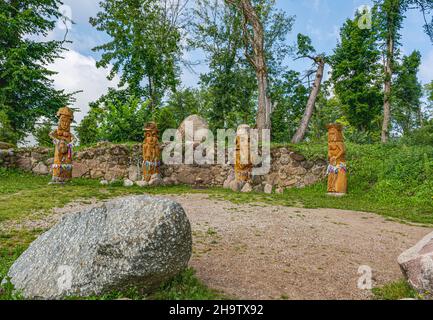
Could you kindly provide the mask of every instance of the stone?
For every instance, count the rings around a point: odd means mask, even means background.
[[[69,214],[50,230],[39,237],[15,262],[7,273],[15,289],[21,292],[26,299],[61,299],[69,296],[82,297],[107,294],[114,291],[119,292],[133,287],[143,293],[149,293],[184,270],[188,265],[192,251],[192,240],[190,223],[182,207],[177,203],[170,200],[145,196],[120,198],[92,206],[75,213]]]
[[[149,182],[149,186],[159,186],[163,185],[163,181],[160,176],[159,174],[153,174]]]
[[[209,125],[205,119],[197,115],[192,115],[188,117],[181,123],[181,124],[178,130],[184,142],[189,141],[196,145],[202,142],[202,140],[197,138],[197,137],[196,133],[200,130],[206,129],[205,130],[209,129]],[[191,128],[188,130],[186,129]]]
[[[307,170],[310,170],[312,167],[313,169],[314,163],[313,161],[305,161],[301,163],[302,167]]]
[[[242,189],[244,185],[244,183],[239,181],[233,180],[230,184],[230,189],[235,192],[240,192]]]
[[[128,179],[125,179],[123,184],[125,188],[126,187],[130,187],[134,186],[134,182]]]
[[[47,175],[49,172],[49,170],[47,166],[42,162],[40,162],[34,167],[32,171],[36,174],[41,175]]]
[[[260,185],[257,185],[253,187],[253,191],[259,193],[264,191],[264,185],[262,184],[258,184]]]
[[[110,183],[106,180],[101,180],[100,183],[101,185],[105,185],[105,186],[109,184]]]
[[[425,237],[413,247],[402,253],[398,258],[398,262],[403,273],[411,286],[419,293],[429,299],[433,299],[433,232],[425,236]]]
[[[319,177],[313,174],[310,173],[308,174],[304,177],[304,184],[306,185],[310,185],[314,184],[320,180]]]
[[[82,163],[76,162],[75,163],[74,161],[73,166],[72,178],[81,178],[85,176],[89,173],[90,170],[88,166]]]
[[[324,176],[326,172],[325,173],[326,169],[326,166],[318,165],[317,164],[311,169],[311,173],[315,175],[322,176],[322,175]]]
[[[163,180],[163,184],[169,186],[169,185],[173,185],[174,183],[173,179],[170,177],[165,177]]]
[[[110,181],[114,179],[119,180],[123,179],[125,176],[125,172],[126,170],[121,166],[114,166],[113,168],[107,169],[107,170],[104,176],[105,180],[106,180]]]
[[[25,157],[19,157],[17,161],[16,162],[17,167],[20,169],[24,171],[31,171],[32,169],[32,163],[31,158]]]
[[[306,174],[307,172],[308,171],[304,168],[300,166],[294,167],[289,166],[287,167],[286,168],[286,172],[288,175],[289,176],[301,176]]]
[[[246,183],[243,187],[241,191],[243,193],[249,193],[253,191],[253,189],[250,183]]]
[[[298,182],[298,179],[294,178],[291,179],[283,181],[283,185],[287,187],[291,187],[295,186]]]
[[[146,187],[150,184],[146,181],[136,181],[135,184],[140,187]]]
[[[305,160],[305,157],[302,155],[292,152],[291,151],[290,156],[291,158],[296,161],[301,162]]]
[[[273,188],[273,186],[269,184],[266,184],[264,187],[264,192],[267,194],[272,194]]]
[[[291,162],[290,158],[288,154],[283,154],[280,159],[281,166],[282,165],[287,165]]]
[[[284,193],[284,189],[280,187],[276,189],[276,193],[279,194],[283,194]]]
[[[253,165],[252,163],[249,145],[251,140],[250,136],[251,128],[247,125],[244,124],[239,126],[237,130],[236,142],[235,161],[235,180],[245,183],[251,180],[252,174]]]
[[[130,166],[128,169],[128,176],[129,180],[134,181],[134,182],[137,181],[141,180],[141,173],[138,167],[139,166]]]

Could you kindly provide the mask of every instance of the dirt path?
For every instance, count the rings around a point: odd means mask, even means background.
[[[363,265],[371,266],[373,272],[374,286],[401,279],[402,275],[396,260],[399,254],[416,243],[432,230],[427,228],[412,226],[389,221],[382,217],[367,213],[329,209],[304,209],[275,206],[247,204],[240,205],[225,201],[215,200],[204,194],[181,195],[168,197],[182,204],[192,224],[193,236],[193,256],[190,263],[197,271],[197,276],[210,287],[219,290],[232,297],[243,299],[367,299],[371,297],[369,291],[358,290],[357,285],[359,277],[358,268]],[[62,215],[76,210],[88,205],[94,200],[83,203],[73,203],[61,209],[57,209],[51,214],[17,223],[7,222],[0,225],[0,230],[22,228],[26,229],[37,228],[47,229],[59,220]]]
[[[392,222],[374,214],[330,209],[304,209],[281,207],[242,205],[210,199],[205,195],[185,195],[171,198],[181,203],[191,220],[194,239],[194,252],[191,264],[197,271],[198,276],[210,287],[220,290],[231,296],[245,299],[367,299],[371,296],[368,291],[359,290],[357,286],[359,277],[358,268],[362,265],[370,266],[373,271],[374,285],[380,285],[403,278],[396,260],[399,254],[416,243],[432,230],[426,228],[418,227]]]

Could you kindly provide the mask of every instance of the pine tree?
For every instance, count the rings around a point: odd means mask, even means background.
[[[14,0],[0,0],[0,133],[0,140],[5,140],[14,143],[21,141],[29,133],[33,130],[36,120],[43,116],[53,118],[58,108],[66,105],[72,101],[72,95],[55,89],[51,77],[56,73],[46,67],[64,52],[63,41],[39,41],[34,39],[43,37],[55,28],[56,21],[62,16],[58,9],[63,2],[56,0],[28,0],[24,1]]]
[[[332,74],[331,81],[334,86],[335,93],[341,103],[344,115],[351,126],[362,132],[373,132],[379,130],[382,104],[380,52],[377,46],[377,34],[375,28],[370,30],[366,29],[360,29],[357,22],[357,18],[353,20],[348,19],[340,31],[341,39],[329,60],[332,68]]]

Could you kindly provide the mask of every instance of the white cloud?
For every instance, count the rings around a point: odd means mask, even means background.
[[[424,57],[421,65],[419,74],[420,78],[423,83],[428,83],[432,81],[433,79],[433,50],[431,50],[428,55]]]
[[[85,56],[75,51],[71,50],[64,54],[64,59],[57,59],[54,64],[50,65],[48,69],[58,72],[53,78],[56,89],[63,89],[67,92],[72,92],[82,90],[83,92],[76,94],[76,102],[70,106],[81,110],[75,114],[75,122],[79,123],[89,111],[89,103],[96,100],[108,91],[108,87],[116,87],[120,79],[117,77],[111,81],[106,78],[109,71],[106,69],[98,69],[94,58],[89,56]]]

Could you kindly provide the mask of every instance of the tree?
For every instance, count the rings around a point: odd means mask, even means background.
[[[324,74],[324,70],[326,62],[326,58],[325,54],[317,54],[316,56],[316,51],[312,45],[310,37],[298,33],[298,45],[297,58],[307,58],[313,61],[314,65],[317,66],[315,79],[313,84],[305,110],[304,114],[296,132],[291,141],[292,143],[296,144],[301,142],[304,138],[308,128],[311,118],[313,114],[317,98],[319,93],[323,78]]]
[[[397,69],[397,76],[394,85],[392,100],[392,114],[397,126],[404,134],[409,134],[414,129],[420,126],[424,119],[422,112],[422,105],[421,100],[423,93],[423,88],[417,77],[417,76],[421,62],[421,53],[415,50],[411,55],[404,57],[401,65]]]
[[[380,35],[383,44],[384,66],[384,91],[383,114],[383,119],[381,139],[383,144],[388,141],[391,119],[391,109],[392,87],[392,83],[395,70],[396,57],[398,56],[401,36],[400,32],[405,18],[405,12],[410,9],[419,9],[423,13],[425,22],[424,29],[433,42],[433,19],[429,24],[425,15],[433,11],[433,2],[430,0],[375,0],[378,10],[378,16]]]
[[[38,146],[47,147],[51,147],[52,145],[52,140],[49,136],[49,135],[52,131],[52,123],[50,120],[46,119],[46,120],[41,123],[43,124],[37,125],[33,133],[34,136],[37,142]]]
[[[108,79],[112,80],[116,75],[120,74],[120,82],[118,86],[119,91],[127,91],[127,95],[137,97],[142,101],[151,100],[151,110],[159,105],[163,97],[167,91],[175,91],[178,82],[179,70],[178,64],[181,59],[181,32],[179,22],[179,17],[185,7],[178,1],[164,0],[160,1],[148,0],[108,0],[100,3],[102,11],[98,13],[96,17],[90,19],[90,23],[100,31],[106,32],[111,38],[110,42],[96,47],[93,51],[102,51],[102,57],[96,66],[105,68],[112,64]]]
[[[293,19],[280,12],[273,14],[273,9],[275,4],[275,0],[226,0],[226,3],[233,6],[243,15],[243,21],[242,25],[244,45],[244,53],[247,60],[254,69],[257,81],[258,95],[258,105],[256,119],[256,126],[258,130],[271,128],[271,116],[274,105],[272,104],[269,92],[270,88],[269,56],[271,51],[269,50],[276,40],[280,40],[291,30]],[[277,22],[274,24],[268,24],[268,29],[266,25],[266,20]]]
[[[433,81],[429,82],[431,83],[425,85],[424,89],[427,100],[427,105],[426,116],[427,120],[429,117],[433,117]],[[422,124],[423,126],[423,123]]]
[[[189,43],[191,47],[204,50],[210,71],[205,74],[201,74],[200,81],[202,92],[206,92],[207,102],[205,113],[213,129],[237,127],[241,122],[250,124],[250,119],[254,111],[254,99],[257,86],[254,81],[254,73],[242,53],[244,45],[242,34],[242,15],[231,6],[221,6],[218,0],[198,0],[193,13],[195,18],[191,25],[190,31],[191,37]]]
[[[80,145],[90,145],[98,142],[98,139],[100,139],[100,134],[98,117],[98,113],[99,109],[94,108],[91,107],[89,112],[80,123],[77,127],[76,130],[78,137]]]
[[[54,29],[56,21],[61,15],[58,9],[62,2],[58,0],[29,0],[25,1],[11,0],[0,0],[0,7],[0,73],[0,140],[5,140],[14,144],[24,139],[27,134],[31,132],[37,119],[44,116],[53,119],[57,110],[73,101],[72,94],[68,94],[61,90],[54,89],[51,77],[56,73],[46,68],[65,50],[63,41],[40,41],[32,39],[44,37]]]
[[[272,140],[276,142],[288,143],[295,133],[297,127],[303,114],[308,98],[308,88],[306,88],[302,82],[300,73],[290,70],[285,72],[281,78],[275,81],[271,92],[273,101],[275,101],[276,106],[272,114]]]
[[[380,121],[382,108],[383,98],[381,87],[382,83],[380,59],[380,52],[377,46],[377,36],[376,29],[359,29],[357,21],[359,15],[353,20],[347,19],[340,31],[341,39],[329,60],[332,68],[331,83],[333,84],[335,93],[340,102],[344,116],[350,125],[354,127],[358,131],[366,133],[373,133],[380,130]]]

